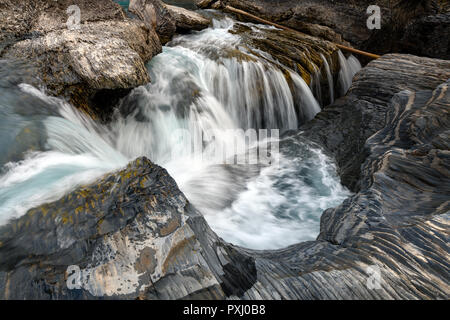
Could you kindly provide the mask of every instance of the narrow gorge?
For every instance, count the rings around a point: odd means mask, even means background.
[[[166,0],[113,0],[6,1],[0,5],[0,256],[0,299],[163,299],[449,299],[450,143],[450,66],[447,41],[436,42],[431,30],[397,20],[405,8],[400,4],[392,10],[382,1],[377,1],[397,42],[383,42],[384,28],[369,33],[356,17],[367,7],[367,0],[350,5],[343,1],[284,1],[276,8],[267,0]],[[445,1],[431,1],[433,6],[421,5],[409,19],[423,24],[440,19],[434,32],[449,33],[449,4]],[[285,30],[230,12],[230,6],[289,28]],[[431,55],[425,48],[413,47],[407,38],[413,32],[434,46]],[[81,11],[80,20],[71,26],[67,8],[73,4]],[[375,60],[347,51],[343,47],[359,48],[381,56]],[[368,279],[375,268],[382,278],[376,289],[368,285]],[[79,277],[71,284],[71,269]]]

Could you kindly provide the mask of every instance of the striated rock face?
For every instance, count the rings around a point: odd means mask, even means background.
[[[131,0],[129,6],[129,10],[140,18],[147,26],[155,28],[160,38],[162,43],[168,43],[177,32],[182,33],[191,30],[201,30],[207,28],[211,21],[208,19],[193,11],[179,7],[169,5],[164,3],[160,0]]]
[[[139,22],[127,19],[120,6],[108,0],[103,0],[94,2],[83,0],[57,2],[41,0],[36,2],[34,7],[23,1],[11,3],[2,14],[3,19],[0,24],[5,25],[10,32],[2,35],[10,40],[1,53],[2,58],[24,60],[36,65],[43,80],[50,94],[68,97],[74,105],[96,115],[102,115],[114,102],[114,98],[122,96],[134,87],[150,82],[149,76],[144,63],[161,51],[161,45],[156,32]],[[66,11],[70,5],[77,5],[80,9],[80,24],[78,29],[69,29],[66,24],[69,15]],[[14,22],[21,10],[25,11],[22,18]]]
[[[352,92],[353,97],[362,85],[372,86],[371,75],[377,74],[383,81],[378,91],[359,92],[360,100],[372,97],[373,112],[387,115],[386,119],[365,144],[367,158],[362,167],[359,192],[336,208],[327,210],[321,218],[321,231],[317,241],[306,242],[276,251],[253,251],[231,245],[216,236],[204,219],[187,200],[167,172],[144,158],[138,159],[119,172],[108,175],[93,185],[82,187],[58,201],[31,210],[24,216],[0,228],[0,299],[93,299],[97,298],[150,299],[369,299],[450,299],[448,231],[450,226],[450,116],[450,81],[433,85],[439,79],[433,75],[433,68],[444,68],[447,62],[401,55],[389,55],[371,64],[360,73]],[[417,87],[395,94],[400,75]],[[338,111],[328,115],[329,121],[341,121]],[[363,122],[355,121],[351,126],[361,126]],[[292,138],[306,139],[304,133]],[[344,140],[356,138],[346,135]],[[354,111],[354,119],[360,116]]]
[[[432,90],[441,83],[450,78],[450,61],[415,57],[416,56],[392,54],[384,56],[380,59],[371,62],[353,79],[353,83],[346,96],[324,109],[312,121],[301,128],[305,136],[319,143],[334,155],[340,170],[340,174],[343,184],[355,191],[360,190],[360,168],[367,155],[367,149],[364,148],[366,140],[386,125],[386,115],[391,107],[390,102],[393,96],[398,92],[405,90],[413,91]]]

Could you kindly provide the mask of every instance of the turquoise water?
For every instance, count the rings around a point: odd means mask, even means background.
[[[177,6],[193,10],[197,9],[197,8],[194,2],[196,2],[193,0],[164,0],[162,1],[168,4]]]
[[[115,2],[122,6],[126,12],[128,12],[129,2],[129,0],[127,1],[123,1],[115,0]]]
[[[289,138],[271,139],[276,147],[270,153],[271,163],[225,164],[223,156],[214,151],[223,150],[230,160],[243,155],[236,147],[247,144],[244,129],[266,129],[295,130],[300,122],[312,119],[320,108],[309,87],[296,73],[290,72],[291,86],[282,71],[263,59],[253,56],[247,61],[228,57],[227,50],[241,50],[242,54],[246,54],[240,37],[229,32],[235,22],[229,18],[213,21],[213,26],[203,31],[176,37],[148,65],[152,83],[136,88],[121,102],[111,122],[106,125],[96,122],[61,99],[46,95],[42,90],[23,83],[22,76],[29,68],[12,67],[10,61],[0,60],[0,226],[24,214],[31,208],[59,199],[79,185],[89,184],[108,172],[118,170],[137,157],[145,156],[167,169],[189,200],[204,216],[214,231],[228,242],[254,249],[277,249],[303,241],[315,240],[320,229],[320,216],[325,209],[338,205],[351,194],[340,183],[334,162],[326,156],[318,146],[306,140]],[[207,138],[200,148],[192,148],[192,142],[186,138],[200,136]],[[232,135],[226,130],[241,131],[243,135]],[[297,118],[296,106],[301,109],[297,114],[306,115],[304,119]],[[259,90],[255,84],[261,84],[265,90]],[[223,56],[209,53],[225,52]],[[260,147],[266,143],[262,138]]]

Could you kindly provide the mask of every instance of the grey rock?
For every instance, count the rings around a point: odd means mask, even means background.
[[[448,50],[448,41],[432,41],[440,32],[443,38],[448,32],[448,19],[444,16],[449,13],[450,7],[448,1],[438,1],[434,0],[418,1],[401,0],[396,2],[385,0],[359,0],[350,2],[345,0],[284,0],[280,1],[264,0],[198,0],[197,5],[202,8],[210,8],[223,9],[228,5],[248,12],[260,17],[315,36],[319,36],[327,40],[343,44],[349,43],[359,49],[380,54],[395,52],[421,54],[436,58],[446,59]],[[367,10],[370,5],[378,5],[381,10],[381,29],[370,30],[367,26],[368,15]],[[427,49],[421,46],[425,43],[434,49]],[[248,21],[248,17],[238,17]],[[406,32],[405,41],[401,41]]]
[[[378,76],[390,73],[395,79],[407,65],[422,61],[423,68],[411,68],[408,72],[417,75],[416,91],[404,90],[387,98],[388,92],[396,91],[395,87],[383,86],[386,96],[379,99],[381,113],[387,113],[386,120],[365,144],[367,155],[361,170],[360,191],[335,208],[327,210],[322,216],[320,235],[316,241],[305,242],[276,251],[253,251],[224,242],[209,227],[202,215],[191,205],[165,170],[143,158],[138,159],[119,172],[109,174],[95,184],[81,187],[60,200],[31,210],[24,216],[0,228],[0,299],[283,299],[450,299],[449,279],[450,171],[449,151],[450,123],[448,114],[450,103],[450,80],[429,89],[438,78],[428,76],[436,66],[443,66],[443,61],[404,56],[392,55],[384,57],[361,72],[370,86],[370,76],[376,68]],[[67,268],[73,265],[80,267],[80,289],[70,289],[75,274]],[[305,135],[299,134],[291,139],[306,139]],[[353,96],[363,81],[353,89]]]
[[[129,7],[129,11],[136,15],[139,19],[143,21],[147,27],[154,28],[159,36],[161,43],[165,44],[171,39],[176,32],[176,22],[172,17],[169,11],[165,6],[163,2],[159,0],[130,0]]]
[[[206,28],[210,25],[211,21],[198,13],[184,8],[166,4],[160,0],[130,0],[129,11],[135,14],[147,25],[156,29],[162,43],[168,43],[176,33],[184,33],[193,30],[201,30]]]
[[[135,87],[149,82],[150,78],[144,63],[161,51],[161,45],[154,29],[150,29],[140,22],[126,18],[120,6],[108,0],[92,2],[87,0],[63,1],[58,2],[41,0],[31,10],[25,1],[20,1],[7,7],[6,11],[2,13],[4,20],[0,20],[0,24],[9,26],[13,40],[0,53],[2,58],[25,60],[37,66],[41,77],[47,87],[49,94],[65,96],[76,106],[96,116],[108,110],[100,110],[106,106],[111,107],[107,101],[97,106],[97,97],[108,91],[112,97],[117,92],[124,94]],[[66,10],[71,5],[79,6],[81,14],[79,29],[69,29],[66,24],[68,17]],[[15,24],[10,21],[17,17],[19,8],[24,10],[23,18],[30,18],[25,21],[19,19]]]
[[[337,100],[331,105],[326,107],[317,115],[315,119],[300,128],[305,136],[319,143],[335,157],[339,168],[342,183],[354,191],[358,191],[360,187],[360,169],[367,156],[365,145],[366,140],[386,125],[386,115],[390,108],[390,101],[396,93],[406,90],[413,91],[432,90],[437,86],[450,78],[450,61],[417,57],[409,55],[391,54],[371,62],[353,78],[353,83],[346,96]]]
[[[424,56],[438,57],[450,60],[450,12],[446,12],[448,13],[429,16],[414,21],[409,24],[401,41],[403,47],[413,54]]]
[[[196,31],[202,30],[206,28],[211,24],[211,20],[204,17],[200,14],[194,11],[188,10],[184,8],[179,7],[165,4],[165,6],[175,21],[178,34],[181,33],[192,30],[198,30]]]

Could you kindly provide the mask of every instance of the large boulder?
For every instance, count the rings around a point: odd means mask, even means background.
[[[134,87],[150,82],[149,75],[144,63],[161,51],[161,45],[155,30],[147,27],[141,22],[128,19],[119,5],[110,0],[102,0],[93,2],[85,0],[68,0],[60,1],[40,0],[38,5],[32,7],[25,1],[12,2],[2,14],[3,19],[0,23],[7,26],[8,34],[2,36],[5,44],[1,53],[2,58],[24,60],[38,66],[40,75],[50,94],[67,97],[74,105],[87,111],[95,116],[106,115],[116,99],[124,95]],[[80,10],[80,27],[74,28],[67,24],[69,16],[66,9],[75,4]],[[13,21],[19,13],[19,8],[24,10],[23,18]]]
[[[136,15],[140,19],[150,28],[154,28],[159,36],[161,43],[165,44],[171,39],[176,32],[176,22],[172,17],[169,11],[165,6],[163,2],[159,0],[130,0],[129,7],[129,11]]]
[[[166,4],[165,7],[168,9],[176,24],[177,32],[181,33],[186,32],[192,30],[202,30],[206,28],[211,24],[211,20],[200,15],[200,14],[190,10],[180,7]]]
[[[143,21],[147,26],[155,28],[160,38],[162,43],[168,43],[176,33],[182,33],[191,30],[201,30],[207,28],[210,24],[210,20],[193,11],[184,8],[168,5],[160,0],[130,0],[129,10]]]
[[[28,211],[26,215],[0,227],[0,299],[280,299],[450,299],[447,231],[450,226],[449,126],[450,82],[434,85],[439,79],[428,75],[437,67],[448,68],[444,61],[392,55],[384,57],[361,72],[360,78],[367,72],[367,86],[372,85],[370,74],[398,79],[409,73],[419,78],[415,84],[417,91],[404,90],[396,94],[386,85],[380,96],[378,113],[387,113],[387,120],[377,125],[381,128],[366,143],[367,157],[361,172],[361,190],[336,208],[327,210],[322,217],[320,235],[316,241],[306,242],[275,251],[253,251],[226,243],[211,230],[202,216],[188,201],[166,171],[144,158],[137,159],[121,171],[109,174],[95,184],[81,187],[59,200]],[[359,94],[361,99],[378,95],[377,90]],[[410,67],[407,71],[396,70],[399,62]],[[329,121],[341,121],[337,113],[329,116]],[[346,123],[349,126],[362,126],[359,121]],[[297,139],[306,139],[305,133],[299,133]],[[417,68],[419,60],[424,67]]]

